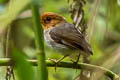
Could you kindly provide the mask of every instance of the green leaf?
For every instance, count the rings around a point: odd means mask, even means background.
[[[35,80],[35,77],[33,69],[31,64],[27,62],[25,56],[22,54],[25,54],[21,51],[15,48],[13,48],[12,58],[15,63],[15,69],[16,69],[19,80]]]

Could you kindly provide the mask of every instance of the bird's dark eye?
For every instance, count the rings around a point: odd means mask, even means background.
[[[47,21],[51,21],[51,18],[49,17],[46,18]]]

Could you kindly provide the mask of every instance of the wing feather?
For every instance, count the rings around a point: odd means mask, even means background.
[[[56,42],[60,44],[66,45],[66,46],[71,48],[78,49],[79,51],[79,49],[85,52],[91,53],[92,55],[92,50],[90,46],[85,38],[82,33],[77,30],[73,25],[68,23],[65,23],[61,25],[53,28],[50,32],[51,33],[49,33],[52,39]]]

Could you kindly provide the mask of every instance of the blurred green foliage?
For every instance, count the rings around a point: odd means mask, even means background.
[[[19,80],[34,80],[35,78],[35,73],[34,73],[32,65],[27,62],[25,56],[23,55],[24,53],[18,49],[17,50],[14,46],[12,52],[12,58],[15,64],[14,67],[16,68],[14,68],[16,71],[16,75],[17,75]]]
[[[120,58],[118,53],[120,53],[120,46],[119,48],[120,40],[120,23],[119,25],[120,17],[120,6],[117,2],[117,0],[86,0],[86,5],[84,5],[85,20],[88,22],[87,37],[91,34],[90,38],[92,39],[89,42],[91,43],[94,54],[94,55],[90,57],[92,65],[93,64],[100,65],[112,70],[112,71],[117,73],[120,74],[120,68],[119,70],[120,65],[119,62]],[[29,6],[27,6],[27,9],[22,9],[25,7],[22,7],[22,3],[24,0],[20,3],[21,5],[21,6],[19,5],[12,6],[12,13],[10,9],[9,11],[8,8],[9,2],[8,2],[5,4],[0,5],[0,27],[3,22],[6,26],[8,24],[11,22],[10,27],[11,25],[11,35],[12,39],[14,42],[16,47],[24,51],[28,59],[34,59],[36,58],[35,49],[34,38],[35,38],[32,26],[31,14]],[[69,11],[71,2],[71,0],[70,1],[70,3],[67,3],[67,0],[41,0],[40,5],[40,10],[41,14],[45,12],[54,12],[59,14],[63,16],[67,19],[68,22],[72,23],[71,15]],[[49,80],[71,80],[81,71],[74,69],[69,69],[61,68],[57,68],[57,71],[55,72],[54,68],[48,68],[49,76]],[[53,58],[58,59],[63,56],[59,54],[53,50],[48,47],[45,42],[45,45],[46,59],[49,58]],[[3,51],[4,53],[3,46],[3,36],[6,36],[3,34],[1,34],[0,45],[0,57],[3,56]],[[4,75],[5,69],[1,70],[0,72],[0,78],[3,80],[4,76],[1,76],[2,75]],[[10,17],[4,18],[8,20],[4,22],[3,21],[3,12],[5,16],[9,14]],[[18,61],[19,59],[24,61],[24,57],[19,58],[18,56]],[[62,61],[68,61],[71,59],[67,58]],[[99,80],[107,80],[104,76],[103,78]],[[19,11],[17,7],[19,7],[20,10]],[[20,62],[20,64],[25,64]],[[20,69],[23,67],[21,66],[19,69]],[[15,16],[10,16],[13,15]],[[16,1],[18,0],[14,0]]]
[[[0,3],[1,5],[6,3],[10,0],[0,0]]]

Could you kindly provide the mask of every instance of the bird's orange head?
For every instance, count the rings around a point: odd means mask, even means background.
[[[61,24],[62,23],[67,21],[61,16],[55,13],[49,12],[47,12],[45,13],[41,16],[41,22],[43,26],[43,27],[45,30],[52,27],[56,27],[56,26]]]

